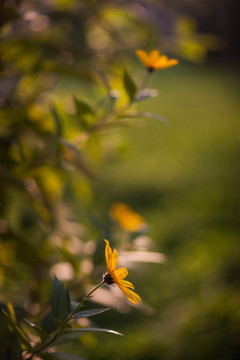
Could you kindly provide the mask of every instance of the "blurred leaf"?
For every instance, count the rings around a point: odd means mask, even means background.
[[[8,302],[7,305],[7,309],[10,316],[15,322],[17,321],[15,311],[13,306],[12,303]]]
[[[77,147],[77,143],[76,145],[70,142],[65,139],[61,138],[60,140],[59,138],[60,143],[66,147],[67,148],[65,152],[63,152],[63,154],[64,158],[82,171],[88,176],[93,178],[95,174],[94,173],[92,169],[86,163],[85,159],[80,151]]]
[[[1,338],[0,345],[0,351],[5,349],[10,345],[11,341],[11,336],[12,334],[10,330],[8,325],[8,321],[1,311],[0,312],[0,340]]]
[[[10,315],[2,309],[2,311],[8,322],[13,331],[15,332],[19,340],[20,344],[22,350],[29,350],[31,349],[31,345],[26,335],[23,331],[18,325],[15,321],[16,320],[12,319]]]
[[[78,329],[74,329],[66,331],[64,334],[72,334],[76,333],[93,332],[104,332],[111,333],[113,334],[122,336],[123,334],[120,333],[116,331],[108,329],[102,328],[76,328]]]
[[[136,97],[135,98],[136,101],[142,101],[146,99],[156,97],[158,95],[158,91],[154,89],[144,89],[138,92]]]
[[[74,316],[74,318],[84,318],[94,316],[98,314],[102,313],[108,310],[110,310],[110,308],[104,308],[102,309],[94,309],[88,310],[77,312]]]
[[[89,104],[84,101],[79,99],[75,96],[73,98],[76,106],[77,108],[77,112],[79,115],[88,114],[95,115],[95,112]]]
[[[57,359],[64,360],[86,360],[82,358],[75,355],[68,354],[64,353],[59,353],[55,352],[57,353],[39,353],[38,356],[45,360],[59,360]]]
[[[40,338],[42,342],[47,338],[50,336],[42,329],[42,328],[31,321],[27,319],[23,319],[24,324],[25,323],[32,329],[37,333]]]
[[[58,278],[54,275],[53,285],[51,297],[51,303],[53,315],[55,319],[64,320],[67,318],[68,312],[67,297],[67,293],[63,284]]]
[[[98,67],[95,66],[95,69],[99,76],[108,94],[109,94],[111,90],[111,86],[110,86],[108,78],[104,71]]]
[[[62,135],[62,124],[61,117],[60,117],[58,112],[55,106],[55,105],[52,104],[50,107],[50,111],[52,115],[55,122],[56,134],[57,137],[61,137]]]
[[[153,118],[161,121],[166,123],[167,121],[167,119],[160,115],[154,113],[148,112],[133,111],[129,111],[119,116],[119,118]]]
[[[87,103],[84,101],[79,99],[74,96],[73,98],[77,111],[77,115],[80,126],[85,130],[86,129],[93,124],[93,121],[95,117],[95,112],[91,106]]]
[[[130,100],[133,100],[136,94],[137,90],[137,88],[134,82],[130,76],[127,72],[128,71],[124,71],[123,84],[126,91],[128,95]]]

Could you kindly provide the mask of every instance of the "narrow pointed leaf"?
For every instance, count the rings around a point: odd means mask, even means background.
[[[87,103],[84,101],[79,99],[74,96],[73,99],[77,110],[77,114],[78,122],[82,129],[86,129],[94,123],[96,116],[95,112],[91,106]]]
[[[51,297],[51,303],[53,315],[54,319],[65,320],[68,314],[67,307],[68,309],[67,302],[67,296],[65,288],[62,282],[55,276],[54,276],[52,292]]]
[[[29,350],[31,349],[31,345],[25,333],[24,332],[15,321],[15,320],[11,318],[11,317],[7,312],[2,309],[2,311],[8,322],[13,331],[15,332],[19,340],[20,344],[22,350]]]
[[[74,316],[75,319],[80,318],[84,318],[94,316],[98,314],[102,313],[108,310],[110,310],[110,308],[105,308],[101,309],[94,309],[81,311],[76,313]]]
[[[10,346],[12,339],[13,334],[10,330],[7,318],[4,315],[2,311],[0,311],[0,339],[1,337],[0,346],[0,354],[2,350],[6,349]]]
[[[120,118],[153,118],[161,121],[166,123],[167,121],[167,119],[160,115],[154,113],[148,112],[133,111],[129,111],[120,116]]]
[[[134,82],[130,76],[126,71],[124,71],[124,75],[123,80],[124,87],[128,96],[130,100],[133,100],[136,94],[137,90],[137,88]]]
[[[91,106],[86,102],[82,100],[81,100],[74,96],[73,98],[76,106],[77,108],[77,113],[82,115],[84,114],[88,114],[95,115],[95,112]]]
[[[69,330],[68,330],[64,333],[67,334],[79,333],[79,334],[87,332],[104,332],[111,333],[113,334],[122,336],[123,334],[120,333],[116,331],[110,329],[100,328],[96,328],[90,327],[92,328],[80,328]]]

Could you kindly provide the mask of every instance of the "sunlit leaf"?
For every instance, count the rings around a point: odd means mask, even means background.
[[[6,349],[9,345],[11,341],[11,336],[12,334],[9,328],[8,322],[7,318],[2,314],[4,313],[0,311],[0,340],[1,338],[0,345],[0,351]]]
[[[2,311],[8,322],[11,328],[16,334],[19,340],[20,344],[22,350],[29,350],[31,349],[31,345],[25,333],[24,332],[15,321],[6,311],[2,309]]]
[[[102,309],[96,309],[86,310],[78,312],[74,315],[74,318],[84,318],[94,316],[101,313],[105,312],[106,311],[110,309],[108,308],[104,308]]]
[[[51,303],[53,315],[55,319],[64,320],[65,320],[68,314],[67,308],[68,310],[67,299],[67,293],[65,288],[62,282],[54,275],[53,286],[51,296]]]
[[[130,100],[133,100],[136,94],[137,90],[137,88],[134,82],[130,76],[127,72],[128,71],[124,71],[123,83],[127,94],[128,94]]]

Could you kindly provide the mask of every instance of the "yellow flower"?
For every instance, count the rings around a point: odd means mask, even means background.
[[[132,210],[132,209],[129,205],[119,202],[120,203],[115,203],[111,206],[110,211],[111,214],[115,221],[123,228],[128,231],[134,232],[135,231],[142,231],[146,228],[146,224],[142,216]]]
[[[124,279],[128,274],[128,270],[124,267],[117,269],[116,269],[118,258],[118,254],[117,250],[112,251],[111,247],[109,246],[109,242],[108,240],[104,240],[106,244],[105,251],[105,255],[108,271],[108,272],[104,277],[104,281],[109,285],[113,284],[113,283],[117,284],[127,298],[129,300],[135,304],[138,304],[138,302],[141,302],[141,298],[136,293],[129,289],[134,289],[134,287],[132,283],[128,281],[124,280]]]
[[[155,70],[162,70],[176,65],[180,62],[176,59],[170,59],[165,55],[160,55],[160,52],[157,50],[152,50],[149,55],[143,50],[136,50],[136,54],[145,67],[151,72]]]

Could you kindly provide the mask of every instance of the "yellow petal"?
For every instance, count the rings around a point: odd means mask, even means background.
[[[149,56],[149,60],[151,64],[152,66],[156,60],[157,61],[160,56],[160,52],[157,50],[152,50]]]
[[[149,61],[149,57],[145,51],[141,50],[136,50],[136,54],[142,63],[147,67],[148,67],[150,62]]]
[[[177,59],[170,59],[169,61],[168,59],[167,67],[169,67],[177,65],[179,62]]]
[[[104,239],[104,240],[106,244],[105,251],[106,265],[107,263],[108,272],[111,272],[112,264],[112,251],[109,245],[109,241]]]
[[[131,290],[130,290],[125,287],[121,285],[118,285],[119,287],[127,298],[127,299],[136,304],[138,304],[138,301],[141,302],[141,300],[140,296]]]
[[[124,267],[122,268],[117,269],[112,272],[112,276],[114,281],[115,282],[117,283],[125,278],[128,274],[128,272],[126,268]]]
[[[116,269],[118,258],[118,254],[117,250],[114,249],[112,256],[111,267],[111,271],[114,271]]]
[[[120,283],[120,285],[122,285],[129,288],[134,289],[134,287],[132,283],[128,281],[124,280],[121,280]]]
[[[168,59],[167,56],[164,55],[160,56],[157,60],[156,62],[155,60],[154,67],[156,68],[160,68],[166,64]]]
[[[168,59],[167,56],[164,55],[162,56],[158,59],[159,60],[155,62],[154,67],[156,69],[165,69],[173,66],[178,64],[178,60],[176,59]]]

